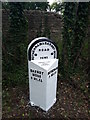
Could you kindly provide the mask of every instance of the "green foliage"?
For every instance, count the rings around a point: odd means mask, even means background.
[[[15,86],[23,86],[23,85],[28,84],[28,71],[27,71],[27,65],[24,65],[24,66],[20,65],[15,67],[15,68],[13,64],[14,70],[11,71],[9,70],[9,71],[6,71],[6,77],[4,76],[4,78],[3,78],[3,86],[9,86],[9,87],[12,86],[12,87],[15,87]],[[5,71],[4,71],[5,72]],[[4,74],[5,74],[5,73]]]
[[[85,39],[87,31],[88,16],[88,14],[89,8],[88,10],[89,6],[88,3],[83,4],[85,3],[79,3],[78,7],[77,14],[76,22],[74,31],[75,31],[74,39],[73,44],[73,52],[72,50],[73,57],[71,57],[77,61],[76,62],[74,66],[75,66],[78,61],[76,58],[78,53],[81,54],[81,52],[84,42],[85,44]]]
[[[88,19],[88,11],[89,11],[88,7],[88,3],[71,3],[67,2],[69,3],[64,3],[63,6],[64,10],[63,8],[63,23],[64,21],[63,28],[63,44],[62,53],[60,69],[61,69],[61,73],[64,78],[67,77],[65,78],[70,78],[75,71],[76,71],[77,67],[80,67],[79,59],[81,54],[83,45],[84,45],[86,34],[87,31],[86,31]]]
[[[23,9],[30,10],[39,10],[48,11],[46,10],[50,7],[48,3],[48,2],[17,2],[22,5]],[[5,9],[12,9],[10,7],[10,3],[9,2],[5,2],[2,4],[2,8]],[[13,2],[13,3],[14,8],[16,3],[14,2]],[[12,4],[12,3],[11,2],[11,4]],[[18,6],[17,5],[17,7],[18,7]],[[20,7],[20,9],[21,9],[21,8]]]
[[[10,3],[12,2],[8,3],[8,7],[10,11],[8,11],[9,15],[10,27],[9,26],[8,38],[9,36],[8,41],[3,35],[3,86],[13,86],[13,87],[17,85],[24,85],[28,83],[27,81],[28,76],[27,65],[27,53],[28,39],[27,41],[28,24],[27,20],[24,14],[24,9],[28,9],[26,7],[26,3],[24,4],[20,2],[18,2]],[[44,3],[30,3],[31,5],[33,8],[31,9],[46,10],[47,7],[45,6],[48,4]],[[47,36],[48,33],[47,32],[47,15],[45,17],[45,35]],[[43,32],[42,34],[41,29],[38,30],[41,31],[37,34],[40,36],[43,36]],[[5,6],[2,8],[7,9],[7,5],[6,4],[2,4]],[[40,28],[42,28],[42,22],[40,25]],[[33,5],[31,4],[36,5],[35,7],[35,9]],[[41,6],[42,5],[44,6]]]
[[[25,72],[23,67],[21,66],[27,66],[27,48],[28,44],[27,39],[28,23],[25,17],[23,9],[24,8],[23,4],[18,2],[13,2],[15,3],[9,3],[10,12],[9,17],[10,15],[10,21],[9,36],[8,41],[6,38],[2,38],[4,39],[3,42],[3,46],[5,50],[3,52],[3,70],[7,77],[6,79],[4,75],[3,75],[4,77],[3,84],[8,85],[11,83],[12,86],[15,86],[20,80],[23,84],[22,79],[25,79],[25,77],[24,77],[26,73]],[[23,69],[20,69],[21,68]]]
[[[23,9],[34,10],[42,10],[47,11],[47,9],[49,6],[48,2],[27,2],[29,3],[25,3],[25,8]]]
[[[14,33],[14,32],[17,32],[17,33],[20,32],[20,30],[22,30],[23,27],[23,30],[24,30],[24,27],[26,27],[25,25],[26,25],[26,19],[24,15],[23,7],[24,7],[22,3],[15,3],[15,2],[14,3],[9,3],[9,8],[10,8],[10,23],[12,23],[10,24],[10,29],[11,31],[9,31]],[[24,26],[24,27],[23,26]],[[12,31],[13,30],[13,31]]]
[[[75,8],[75,3],[66,3],[65,5],[64,3],[64,8],[65,6],[63,13],[63,23],[64,21],[63,31],[62,36],[63,34],[63,45],[62,52],[61,63],[61,67],[60,65],[61,69],[61,74],[64,76],[66,76],[70,74],[71,70],[71,66],[72,62],[71,64],[71,58],[70,60],[71,56],[71,45],[74,37],[72,36],[74,35],[73,31],[74,27],[75,19],[74,20],[75,12],[74,13],[75,9],[72,8]]]
[[[7,2],[3,2],[2,5],[2,9],[9,9],[9,3]]]
[[[23,9],[26,10],[24,9],[29,10],[38,10],[47,11],[47,10],[50,6],[48,2],[19,2],[17,3],[22,4]],[[10,7],[10,3],[9,2],[5,2],[2,4],[2,8],[5,9],[12,9]],[[14,7],[16,5],[14,3],[16,2],[13,2]],[[21,9],[21,8],[20,7],[20,9]]]
[[[20,63],[21,61],[22,63],[24,58],[26,58],[23,56],[27,56],[25,54],[25,52],[27,48],[27,32],[28,24],[24,14],[23,8],[23,4],[21,3],[10,3],[10,27],[9,31],[11,35],[9,42],[10,42],[10,46],[9,51],[11,47],[11,50],[16,57],[17,55],[17,59],[18,57],[20,58],[19,61],[16,61]]]
[[[50,7],[50,10],[55,10],[55,12],[61,11],[61,3],[54,2]]]

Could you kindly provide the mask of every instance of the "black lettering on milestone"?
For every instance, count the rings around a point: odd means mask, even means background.
[[[37,44],[35,47],[35,50],[38,46]]]
[[[37,54],[33,54],[36,56],[37,56]]]
[[[30,72],[32,72],[32,69],[30,69]]]
[[[37,44],[37,48],[39,45],[40,44]]]
[[[42,57],[39,58],[42,59]]]
[[[48,75],[53,72],[57,69],[59,68],[57,67],[48,72]]]
[[[43,74],[45,72],[42,72],[42,76]]]
[[[47,44],[48,45],[49,45],[48,41]]]
[[[50,75],[53,76],[53,73]]]
[[[32,76],[33,76],[41,78],[41,75],[35,74],[33,72]]]
[[[53,53],[50,54],[53,55]]]
[[[51,45],[52,49],[55,49],[53,45]]]
[[[34,49],[35,52],[36,47],[32,48]]]
[[[39,44],[42,45],[42,43]]]
[[[47,48],[47,51],[49,51],[49,48]]]
[[[41,74],[41,71],[37,71],[38,74]]]
[[[31,75],[34,76],[34,74]]]
[[[37,80],[37,78],[34,78],[34,80]]]

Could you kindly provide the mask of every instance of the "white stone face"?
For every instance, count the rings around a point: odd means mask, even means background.
[[[54,45],[52,43],[48,42],[42,42],[44,41],[38,43],[32,48],[31,53],[31,58],[32,60],[43,59],[52,59],[56,58],[56,49]]]
[[[46,111],[55,103],[56,99],[56,95],[57,81],[57,75],[58,63],[58,59],[50,59],[46,60],[35,60],[29,61],[29,80],[30,96],[30,101],[31,105],[35,105],[40,107],[41,108]]]
[[[58,64],[57,53],[57,49],[54,43],[50,40],[44,37],[40,37],[35,39],[29,44],[27,52],[28,54],[28,61],[29,77],[29,86],[30,98],[30,102],[32,106],[38,106],[44,110],[46,111],[51,108],[51,107],[56,101],[56,96],[57,82],[57,78]]]

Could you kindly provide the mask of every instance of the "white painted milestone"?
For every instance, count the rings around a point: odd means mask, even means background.
[[[29,94],[30,100],[30,102],[32,106],[37,106],[44,110],[44,111],[48,111],[53,105],[56,101],[56,96],[57,84],[57,80],[58,64],[57,53],[57,49],[55,45],[52,41],[47,38],[43,37],[42,37],[34,39],[30,44],[29,44],[27,52],[28,54],[28,62],[29,78],[29,90],[30,96]]]

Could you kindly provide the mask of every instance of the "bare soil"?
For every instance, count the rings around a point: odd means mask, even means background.
[[[65,82],[63,82],[59,80],[58,83],[57,96],[57,100],[56,102],[50,110],[46,112],[41,109],[40,108],[35,106],[33,107],[27,103],[29,103],[29,88],[25,86],[23,87],[7,88],[3,90],[3,102],[2,115],[3,119],[8,118],[41,118],[51,118],[64,119],[66,118],[67,120],[76,119],[76,120],[81,119],[86,120],[90,120],[89,109],[89,104],[85,96],[78,90],[74,88],[70,85]]]

